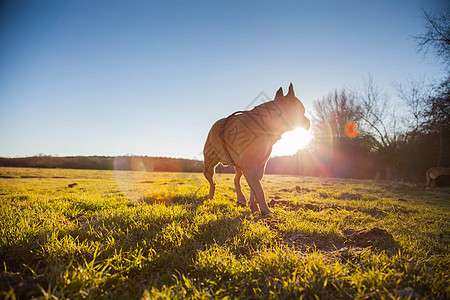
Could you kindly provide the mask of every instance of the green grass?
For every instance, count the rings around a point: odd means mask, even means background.
[[[153,299],[267,298],[271,299],[314,298],[364,299],[375,298],[385,299],[399,297],[450,298],[450,189],[424,190],[423,186],[410,184],[308,177],[264,176],[263,183],[267,197],[275,214],[265,218],[251,213],[249,209],[236,206],[232,175],[217,175],[217,195],[213,201],[205,200],[209,189],[201,174],[126,172],[74,170],[0,168],[0,293],[4,299],[24,298]],[[365,243],[344,234],[346,229],[370,229],[376,227],[385,229],[394,239]],[[243,181],[244,193],[248,194],[249,188]]]

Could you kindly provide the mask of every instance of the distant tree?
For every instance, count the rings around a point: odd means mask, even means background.
[[[437,56],[441,58],[444,62],[447,67],[450,67],[450,9],[448,8],[436,14],[429,13],[423,10],[425,21],[426,19],[427,24],[426,26],[427,30],[425,33],[415,36],[418,43],[418,48],[420,52],[426,53],[432,48]]]
[[[406,108],[403,118],[408,138],[413,139],[424,130],[424,125],[427,119],[426,117],[427,101],[432,92],[432,88],[427,84],[425,78],[417,80],[411,78],[404,84],[396,84],[395,88],[397,92],[397,96],[402,100]]]
[[[318,162],[323,165],[321,168],[326,175],[341,177],[367,177],[368,156],[373,146],[373,139],[371,135],[361,130],[355,135],[349,133],[345,126],[350,123],[360,125],[363,115],[363,109],[354,94],[346,90],[332,92],[327,96],[314,102],[314,115],[313,119],[314,129],[314,137],[313,146],[315,150]],[[364,164],[360,163],[364,160]]]
[[[356,123],[362,119],[362,111],[361,107],[357,102],[355,96],[346,90],[341,90],[339,93],[336,89],[334,92],[323,98],[314,102],[313,106],[314,108],[314,112],[313,123],[315,124],[313,133],[316,138],[331,138],[329,137],[338,138],[345,137],[345,126],[347,122],[352,121]]]
[[[446,8],[439,12],[434,14],[427,12],[423,10],[427,31],[424,33],[415,37],[418,43],[418,50],[426,54],[431,47],[437,56],[441,58],[447,67],[447,74],[440,84],[435,88],[433,93],[428,97],[423,97],[421,105],[422,107],[422,116],[424,119],[424,125],[422,129],[428,132],[433,132],[445,130],[449,128],[450,102],[449,98],[450,80],[450,8]]]
[[[450,131],[450,76],[440,84],[434,89],[434,94],[427,99],[425,101],[424,115],[425,119],[424,129],[428,132],[438,132],[443,133],[443,131]]]
[[[358,99],[361,106],[361,119],[366,131],[372,134],[375,140],[375,150],[388,147],[393,144],[398,140],[400,133],[398,129],[399,124],[399,120],[395,106],[393,106],[389,98],[375,83],[372,76],[370,74],[363,89],[359,92]]]
[[[411,79],[405,86],[397,85],[398,96],[405,102],[407,109],[406,114],[407,126],[403,136],[403,140],[398,140],[397,147],[397,163],[402,166],[403,178],[410,180],[422,180],[425,173],[428,168],[438,166],[450,167],[450,82],[449,77],[441,83],[434,87],[426,84],[424,80],[415,81]]]
[[[358,96],[358,100],[362,109],[362,114],[361,123],[367,133],[372,136],[374,141],[372,151],[374,155],[374,160],[377,167],[377,177],[381,178],[392,179],[398,178],[403,167],[401,157],[401,149],[406,140],[404,120],[399,111],[399,104],[395,105],[385,92],[377,86],[370,74],[365,84],[364,88],[359,91]]]

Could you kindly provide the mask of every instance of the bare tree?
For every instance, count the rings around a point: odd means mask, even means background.
[[[375,84],[371,75],[369,77],[364,87],[359,93],[359,99],[362,109],[362,125],[366,125],[366,131],[371,134],[374,140],[372,151],[374,152],[377,171],[377,178],[395,179],[399,176],[401,167],[399,151],[404,140],[405,135],[403,131],[399,129],[402,123],[398,113],[399,107],[393,103],[388,95]]]
[[[396,116],[396,111],[391,104],[388,96],[375,84],[371,75],[369,77],[362,91],[360,92],[359,99],[362,110],[362,120],[368,129],[365,129],[373,135],[376,141],[376,148],[378,149],[385,148],[396,142],[399,135],[397,128],[398,124],[398,119]]]
[[[413,138],[420,132],[423,130],[423,126],[427,119],[425,113],[427,106],[427,100],[432,92],[430,85],[427,84],[424,78],[417,80],[411,78],[404,84],[395,84],[394,86],[397,92],[398,97],[402,100],[405,105],[407,110],[405,118],[406,128],[410,136]]]
[[[366,177],[368,176],[371,163],[370,152],[373,146],[373,140],[371,135],[367,135],[361,130],[357,131],[354,124],[359,124],[363,116],[362,108],[354,94],[345,89],[340,91],[334,91],[323,98],[314,102],[314,115],[313,119],[314,137],[313,147],[315,148],[315,159],[321,162],[319,169],[321,173],[327,176],[348,177]]]
[[[426,106],[424,110],[424,118],[425,116],[424,128],[426,132],[438,132],[442,135],[444,131],[448,135],[450,128],[450,77],[446,77],[448,78],[436,87],[435,87],[432,95],[426,99]]]
[[[315,114],[313,121],[315,124],[315,131],[314,133],[316,137],[320,137],[331,136],[339,138],[345,136],[345,126],[348,121],[359,122],[362,116],[362,111],[360,105],[358,104],[354,95],[345,90],[338,92],[336,89],[334,92],[323,98],[314,102],[314,110]]]
[[[427,12],[423,9],[424,17],[427,23],[427,32],[420,35],[413,37],[418,41],[419,52],[427,53],[432,47],[437,56],[443,59],[448,68],[450,65],[450,9],[446,9],[436,14],[432,14]]]
[[[431,47],[437,56],[444,60],[448,73],[439,85],[428,91],[429,93],[428,97],[424,97],[421,109],[423,110],[422,117],[425,119],[423,123],[424,130],[429,131],[435,131],[439,128],[438,132],[444,128],[448,128],[450,111],[449,97],[450,67],[450,7],[435,14],[432,14],[423,10],[424,16],[427,23],[427,32],[415,37],[418,43],[419,51],[426,53]]]

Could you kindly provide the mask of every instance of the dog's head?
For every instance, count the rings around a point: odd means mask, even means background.
[[[305,115],[305,108],[302,103],[295,95],[292,82],[289,87],[288,93],[284,97],[282,87],[277,91],[274,101],[283,108],[284,113],[284,117],[289,126],[288,130],[291,130],[297,127],[301,127],[309,131],[310,125],[310,121]]]

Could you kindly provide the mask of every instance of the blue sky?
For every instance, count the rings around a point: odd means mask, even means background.
[[[377,1],[159,1],[63,1],[17,1],[5,0],[0,7],[0,156],[13,157],[35,155],[40,153],[52,155],[122,155],[127,154],[192,158],[199,158],[210,126],[218,119],[245,108],[261,91],[272,97],[281,85],[286,89],[293,82],[296,93],[306,106],[307,114],[311,115],[312,103],[335,89],[360,85],[370,72],[378,84],[388,89],[391,83],[425,76],[432,79],[442,77],[444,71],[435,57],[418,54],[413,36],[425,31],[421,8],[434,11],[446,6],[446,1],[429,0]]]

